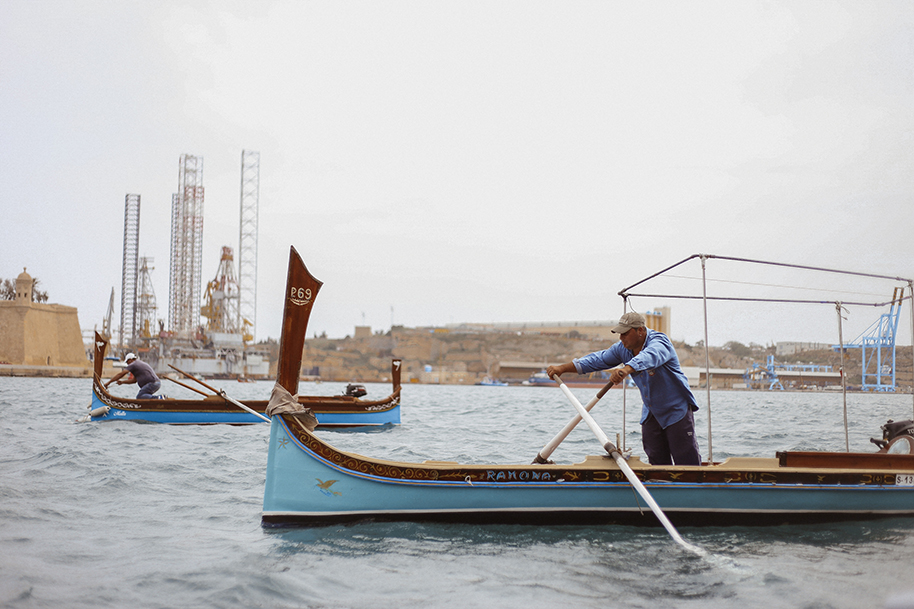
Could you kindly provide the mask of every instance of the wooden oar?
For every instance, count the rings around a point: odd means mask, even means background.
[[[169,377],[165,377],[166,379],[171,381],[185,388],[204,396],[209,398],[209,395],[186,384]]]
[[[581,417],[587,424],[608,453],[612,456],[631,484],[647,503],[670,535],[680,545],[698,555],[703,556],[707,554],[704,550],[683,540],[675,528],[665,515],[656,502],[626,462],[619,450],[608,438],[590,414],[580,403],[571,391],[562,381],[557,374],[552,379],[558,383],[563,392],[578,412]]]
[[[217,394],[227,401],[256,416],[266,422],[270,422],[269,418],[257,412],[252,409],[228,396],[224,390],[220,389],[216,389],[190,374],[185,372],[170,364],[168,364],[172,369],[191,379]]]
[[[551,441],[544,446],[534,459],[533,464],[544,464],[549,463],[549,458],[553,452],[558,446],[582,420],[581,415],[576,415]],[[596,404],[614,384],[611,380],[592,398],[584,408],[589,412]]]

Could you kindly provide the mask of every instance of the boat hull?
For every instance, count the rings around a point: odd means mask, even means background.
[[[263,419],[244,410],[220,395],[209,395],[201,399],[180,399],[170,398],[137,400],[112,396],[101,381],[103,363],[109,340],[95,332],[95,370],[89,414],[78,421],[102,422],[118,420],[181,425],[229,424],[240,425],[262,423]],[[304,395],[298,397],[299,403],[313,411],[321,428],[336,428],[400,425],[400,359],[393,359],[391,365],[392,393],[382,400],[366,400],[347,395],[325,396]],[[253,411],[263,414],[268,404],[267,400],[247,400],[242,403]],[[293,365],[300,366],[300,358],[294,358]],[[290,357],[281,353],[281,359]]]
[[[263,423],[261,419],[220,398],[208,400],[126,400],[114,398],[95,387],[93,391],[90,412],[106,411],[102,416],[89,416],[87,420],[94,422],[124,420],[149,423],[184,425],[218,424],[241,425]],[[301,403],[310,408],[317,418],[319,427],[326,428],[370,427],[400,424],[400,412],[399,395],[395,399],[376,404],[367,404],[351,398],[336,399],[336,396],[329,396],[324,402],[306,398]],[[245,405],[262,414],[267,406],[267,401],[244,401]]]
[[[286,415],[272,418],[262,520],[265,525],[315,525],[363,520],[414,520],[549,524],[612,523],[659,524],[649,507],[641,503],[616,463],[609,457],[591,457],[576,465],[462,465],[448,462],[404,463],[375,460],[338,451],[303,429]],[[667,516],[675,523],[703,525],[752,524],[841,520],[914,515],[914,462],[903,472],[868,468],[851,470],[781,467],[776,459],[740,459],[710,466],[651,467],[633,458],[629,463]]]

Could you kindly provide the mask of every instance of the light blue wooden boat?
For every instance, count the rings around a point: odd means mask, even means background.
[[[415,463],[380,460],[339,450],[319,438],[300,416],[267,410],[272,416],[262,518],[264,525],[314,525],[365,520],[418,520],[547,524],[613,523],[660,524],[658,518],[641,500],[615,458],[593,455],[576,464],[465,464],[437,461]],[[731,458],[698,466],[650,466],[633,457],[626,464],[671,521],[686,524],[720,525],[734,523],[756,524],[859,519],[914,515],[914,437],[905,434],[893,439],[875,453],[825,452],[781,452],[773,458]],[[280,366],[277,384],[293,395],[298,387],[299,348],[287,351],[291,359]],[[285,320],[284,328],[299,328],[299,324]],[[303,343],[304,336],[291,337]]]
[[[592,456],[574,465],[464,465],[448,462],[405,463],[373,459],[337,450],[304,428],[297,420],[282,414],[272,417],[262,520],[265,525],[318,524],[364,520],[421,520],[474,522],[549,523],[620,522],[658,524],[653,514],[636,495],[617,464],[608,456]],[[650,466],[633,457],[628,463],[671,521],[685,524],[774,523],[873,518],[914,514],[914,455],[879,453],[778,453],[777,458],[732,458],[709,466]]]
[[[96,331],[95,340],[93,389],[89,412],[80,422],[101,422],[123,420],[152,423],[177,424],[231,424],[236,425],[262,423],[264,419],[240,408],[224,395],[218,395],[213,387],[210,395],[177,381],[189,389],[205,394],[202,399],[130,399],[113,396],[105,388],[102,378],[103,364],[109,341]],[[369,400],[350,395],[315,396],[309,395],[298,396],[298,402],[305,408],[310,408],[321,428],[370,427],[400,425],[401,359],[393,359],[391,365],[392,393],[380,400]],[[279,356],[278,368],[298,386],[304,340],[310,308],[321,284],[309,274],[293,247],[290,253],[289,283],[285,297],[286,312]],[[264,413],[268,400],[243,400],[242,404],[257,413]],[[309,300],[288,292],[294,284],[304,294],[306,290],[311,290]],[[288,311],[290,306],[295,310],[295,316]]]
[[[179,425],[218,424],[240,425],[262,423],[262,419],[234,405],[224,397],[213,395],[199,399],[176,399],[172,398],[139,400],[116,397],[107,392],[101,380],[101,367],[108,342],[97,333],[95,352],[95,377],[89,409],[90,413],[80,421],[103,422],[121,420]],[[400,378],[401,360],[393,359],[391,368],[392,392],[382,400],[371,400],[345,395],[317,396],[299,396],[299,401],[306,407],[311,408],[322,428],[370,427],[400,424]],[[259,413],[263,413],[267,405],[267,400],[241,400],[244,405]]]
[[[262,419],[243,410],[221,398],[209,400],[127,400],[103,394],[93,387],[90,411],[99,415],[84,417],[84,421],[101,422],[123,420],[140,422],[182,425],[220,424],[241,425],[263,423]],[[389,400],[375,402],[364,400],[341,401],[334,403],[335,396],[326,396],[325,400],[311,406],[321,428],[376,427],[401,424],[400,413],[399,390]],[[256,411],[262,413],[267,405],[267,400],[242,400],[242,403]],[[302,398],[303,405],[308,406],[308,401]]]

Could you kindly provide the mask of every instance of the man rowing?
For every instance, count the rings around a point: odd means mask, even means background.
[[[671,341],[664,333],[647,328],[644,317],[635,311],[623,315],[612,331],[620,335],[620,341],[605,350],[594,352],[565,364],[547,367],[547,374],[551,377],[572,372],[583,374],[612,368],[610,380],[617,385],[626,377],[630,375],[640,391],[643,403],[641,419],[643,447],[651,465],[701,465],[701,460],[695,435],[693,413],[698,407]]]
[[[136,383],[139,387],[139,391],[135,399],[157,399],[154,395],[160,388],[161,382],[150,365],[138,359],[134,353],[128,353],[125,358],[126,368],[113,377],[105,383],[106,390],[113,381],[119,384],[131,384]],[[129,373],[133,375],[126,380],[120,380]]]

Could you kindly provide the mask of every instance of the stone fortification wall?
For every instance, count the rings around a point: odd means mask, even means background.
[[[60,366],[89,367],[89,363],[83,343],[76,308],[57,304],[40,304],[18,301],[0,301],[0,362],[16,365],[37,366]]]

